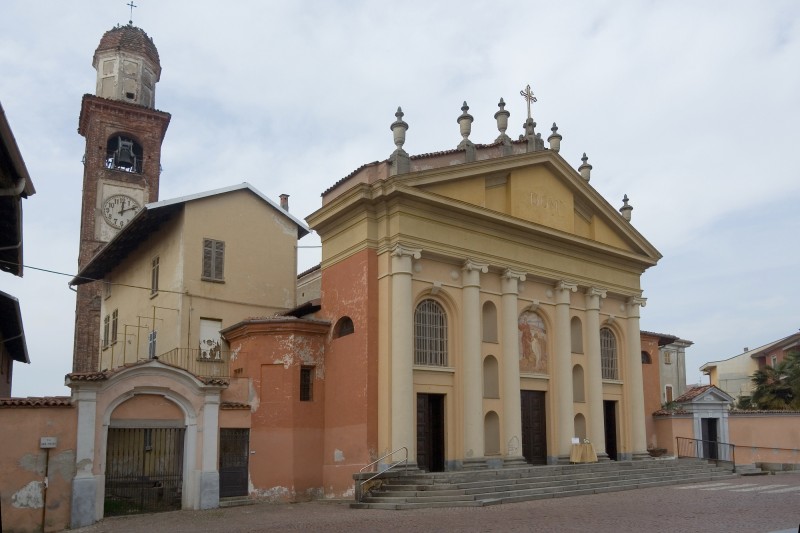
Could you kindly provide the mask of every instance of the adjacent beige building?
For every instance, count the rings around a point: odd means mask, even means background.
[[[94,257],[72,282],[77,285],[96,278],[103,281],[98,372],[153,357],[191,369],[196,364],[223,360],[225,350],[218,331],[248,316],[270,316],[295,306],[296,242],[308,231],[303,223],[247,183],[146,205],[139,214]]]

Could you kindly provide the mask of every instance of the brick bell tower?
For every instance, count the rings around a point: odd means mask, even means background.
[[[96,93],[83,95],[78,132],[86,139],[78,264],[79,270],[135,216],[146,203],[158,201],[161,147],[170,119],[170,114],[155,109],[155,86],[160,78],[161,69],[158,52],[152,40],[142,29],[129,24],[111,29],[103,35],[93,57],[93,67],[97,70]],[[104,289],[100,282],[78,285],[73,360],[73,372],[98,371],[100,344],[100,312]]]

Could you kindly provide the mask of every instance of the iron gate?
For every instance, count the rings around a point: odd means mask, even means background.
[[[220,448],[219,465],[220,487],[220,497],[248,496],[249,433],[249,429],[233,429],[221,428],[220,433]]]
[[[109,428],[107,442],[104,515],[107,516],[177,510],[181,508],[183,470],[184,428]]]

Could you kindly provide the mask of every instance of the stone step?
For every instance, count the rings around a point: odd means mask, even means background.
[[[389,509],[400,510],[439,507],[467,507],[491,505],[557,497],[565,497],[687,483],[703,482],[736,477],[730,470],[701,461],[670,461],[672,467],[642,468],[623,465],[619,468],[589,468],[585,465],[569,465],[577,468],[558,467],[548,470],[544,467],[530,467],[510,473],[505,469],[492,472],[479,471],[450,473],[442,473],[404,477],[392,480],[359,503],[350,504],[354,508]]]

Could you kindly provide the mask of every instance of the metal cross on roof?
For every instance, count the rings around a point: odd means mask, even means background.
[[[132,16],[133,8],[138,7],[138,6],[134,4],[132,0],[131,1],[131,2],[127,4],[126,5],[130,7],[130,17],[129,24],[132,25]]]
[[[529,83],[524,90],[520,91],[520,95],[526,100],[527,106],[527,118],[531,119],[531,102],[537,102],[537,98],[532,93]]]

